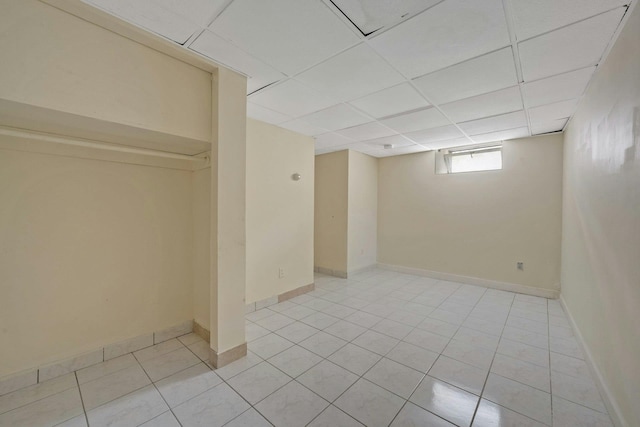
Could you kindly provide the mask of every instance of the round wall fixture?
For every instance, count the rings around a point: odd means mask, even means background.
[[[291,179],[295,181],[299,181],[301,179],[301,175],[297,173],[293,173],[295,174],[292,174]]]

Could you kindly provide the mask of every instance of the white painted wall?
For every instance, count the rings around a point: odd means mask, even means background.
[[[194,247],[192,263],[193,263],[193,304],[194,320],[205,329],[209,329],[210,311],[209,303],[210,299],[210,271],[211,207],[211,167],[193,171],[192,184],[192,214],[193,243]]]
[[[378,196],[378,259],[380,263],[520,285],[557,292],[559,288],[561,217],[562,134],[506,141],[503,146],[503,170],[445,175],[435,175],[435,152],[430,152],[379,159]],[[524,261],[524,271],[516,270],[517,261]]]
[[[119,163],[0,149],[0,330],[0,376],[68,357],[128,338],[162,329],[193,318],[191,171]],[[1,143],[12,138],[1,137]]]
[[[640,306],[640,45],[640,8],[636,7],[605,62],[599,69],[565,134],[562,260],[562,295],[611,398],[617,403],[616,412],[625,426],[640,426],[640,318],[637,311]]]
[[[312,138],[259,121],[247,119],[247,285],[246,302],[250,303],[264,299],[313,283],[314,151],[314,143]],[[295,182],[290,176],[298,172],[302,178]],[[284,270],[284,277],[279,277],[279,268]]]
[[[375,265],[377,260],[377,231],[378,187],[378,159],[361,153],[349,150],[348,157],[348,273]]]

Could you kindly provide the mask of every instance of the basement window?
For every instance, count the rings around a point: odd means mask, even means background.
[[[436,162],[436,173],[443,174],[452,174],[459,173],[498,170],[502,170],[502,145],[495,145],[478,147],[465,147],[439,150]]]

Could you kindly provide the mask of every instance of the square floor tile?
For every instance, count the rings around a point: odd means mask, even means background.
[[[366,328],[370,328],[376,324],[384,318],[368,313],[363,312],[359,311],[347,317],[344,320],[354,323],[358,325]]]
[[[275,333],[280,336],[292,342],[298,343],[320,331],[317,329],[312,327],[301,322],[295,322],[276,331]]]
[[[328,406],[328,402],[295,381],[292,381],[257,404],[256,409],[268,419],[272,423],[277,426],[303,426],[307,424]]]
[[[335,317],[319,312],[318,312],[299,320],[308,325],[318,329],[323,329],[339,321],[339,319]]]
[[[543,423],[551,426],[551,399],[550,394],[495,374],[491,373],[488,378],[482,397],[495,403]]]
[[[541,390],[550,393],[550,375],[548,367],[543,367],[521,360],[500,354],[496,354],[490,371],[502,376],[522,383]]]
[[[442,354],[457,360],[482,369],[489,369],[495,353],[491,350],[486,349],[470,343],[460,341],[453,339],[449,343]]]
[[[221,426],[235,418],[251,407],[233,390],[228,385],[223,383],[189,400],[175,408],[173,411],[183,427],[196,426]]]
[[[378,354],[383,355],[387,354],[399,341],[386,335],[370,330],[365,332],[352,341],[352,343]]]
[[[249,402],[253,405],[289,382],[291,378],[267,362],[263,362],[239,374],[228,380],[228,384],[237,392]]]
[[[393,419],[400,410],[405,400],[386,390],[364,379],[361,379],[336,400],[335,405],[342,410],[367,426],[373,427],[380,426],[388,426]]]
[[[255,322],[258,325],[262,327],[271,331],[275,331],[284,327],[294,322],[295,320],[279,313],[274,313],[270,316],[266,317]]]
[[[150,385],[149,386],[119,398],[87,412],[88,421],[91,426],[115,425],[139,425],[169,410],[169,409],[159,393],[154,386]]]
[[[553,423],[554,427],[572,427],[576,426],[595,427],[614,427],[608,415],[571,402],[553,395]]]
[[[295,344],[273,333],[270,334],[248,343],[248,350],[254,353],[258,356],[264,359],[269,358],[281,352],[294,345]]]
[[[411,397],[409,401],[459,426],[469,426],[479,400],[479,397],[463,390],[438,380],[429,376],[426,376]]]
[[[262,361],[262,359],[253,353],[248,351],[246,356],[239,359],[221,368],[215,370],[216,374],[223,379],[226,380],[256,365]]]
[[[440,354],[445,348],[449,342],[449,338],[421,329],[415,329],[405,337],[403,341],[423,348]]]
[[[299,345],[323,357],[327,357],[345,345],[347,342],[334,336],[321,331],[299,343]]]
[[[428,373],[431,377],[436,378],[469,392],[479,396],[481,393],[488,375],[488,369],[481,369],[456,360],[443,355],[441,355]]]
[[[330,405],[307,426],[310,427],[362,427],[362,424],[333,405]]]
[[[222,381],[209,367],[202,363],[199,364],[168,377],[156,383],[156,386],[167,403],[172,408],[203,392],[208,390],[221,383]]]
[[[375,353],[352,344],[347,344],[327,359],[346,369],[358,375],[362,375],[376,363],[381,359],[381,356]]]
[[[324,333],[325,332],[347,341],[351,341],[356,338],[367,330],[367,329],[363,327],[347,321],[341,320],[324,329]]]
[[[225,427],[271,427],[272,425],[261,415],[253,408],[250,408],[227,424],[225,424]]]
[[[295,305],[295,306],[289,309],[282,312],[281,314],[285,315],[296,320],[299,320],[312,314],[316,313],[316,311],[304,306],[299,305]]]
[[[171,339],[161,343],[132,353],[139,362],[155,358],[164,354],[172,352],[181,348],[186,348],[181,342],[176,339]]]
[[[385,356],[390,359],[421,372],[426,373],[432,366],[435,361],[438,357],[439,354],[408,343],[400,342]]]
[[[247,342],[249,342],[269,334],[270,332],[269,330],[258,325],[254,323],[249,323],[245,328],[245,335]]]
[[[108,375],[133,366],[137,366],[138,364],[137,360],[129,353],[89,367],[81,369],[76,372],[78,383],[81,384],[94,380],[103,376]]]
[[[364,375],[364,378],[406,399],[407,400],[424,376],[424,373],[417,371],[386,358],[383,358]]]
[[[201,362],[199,358],[194,355],[189,349],[183,347],[179,349],[151,359],[145,360],[140,362],[145,371],[154,382],[180,371]]]
[[[549,367],[549,350],[544,349],[504,338],[502,338],[496,352],[508,356],[544,367]]]
[[[596,385],[591,379],[587,377],[578,378],[553,371],[551,375],[552,389],[554,396],[582,405],[603,413],[607,412]]]
[[[177,420],[171,411],[168,411],[140,425],[140,427],[181,427],[180,423]]]
[[[149,385],[151,382],[143,369],[137,364],[130,367],[85,383],[80,385],[80,388],[84,405],[87,411],[95,408],[101,405]]]
[[[392,423],[390,427],[417,427],[421,426],[426,427],[455,427],[454,425],[439,417],[432,413],[425,410],[410,402],[407,402],[406,404],[398,414]]]
[[[80,396],[79,389],[75,387],[46,397],[42,399],[14,409],[10,411],[0,414],[0,425],[4,426],[19,427],[24,427],[54,425],[67,421],[79,415],[83,414],[82,402]]]
[[[388,319],[384,319],[378,323],[371,328],[374,331],[378,332],[396,339],[402,339],[408,335],[414,328],[408,325]]]
[[[358,376],[331,362],[325,360],[306,372],[296,380],[325,399],[332,402],[349,387],[358,380]]]
[[[321,357],[297,345],[288,349],[269,359],[267,361],[293,378],[295,378],[323,360]]]
[[[509,426],[530,427],[544,427],[545,425],[515,412],[484,399],[481,399],[478,409],[474,418],[473,427],[505,427]],[[576,426],[580,424],[575,424]]]

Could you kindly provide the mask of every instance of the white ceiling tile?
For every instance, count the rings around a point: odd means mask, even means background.
[[[218,36],[208,31],[204,31],[190,46],[190,49],[208,57],[221,64],[238,71],[248,76],[247,85],[247,93],[250,93],[284,78],[284,75],[266,64],[250,55]]]
[[[344,104],[339,104],[311,114],[301,118],[310,125],[334,131],[370,122],[372,120]]]
[[[295,119],[285,122],[281,123],[279,126],[305,135],[314,136],[329,132],[329,130],[314,126],[300,119]]]
[[[432,150],[436,150],[450,148],[455,148],[464,147],[474,144],[466,138],[455,138],[457,139],[452,139],[427,143],[423,144],[426,147]]]
[[[535,0],[511,0],[516,33],[519,40],[524,40],[531,37],[584,19],[609,10],[616,7],[628,4],[630,0]]]
[[[261,106],[275,110],[293,117],[297,117],[317,111],[330,106],[336,103],[334,100],[294,80],[290,79],[282,83],[269,87],[254,94],[249,97],[250,101]]]
[[[496,132],[489,133],[478,135],[473,136],[472,139],[477,143],[483,143],[501,141],[514,139],[528,137],[529,135],[529,131],[528,127],[519,127],[521,128],[512,129]]]
[[[417,111],[388,118],[380,121],[382,123],[399,132],[409,132],[433,128],[452,123],[436,108],[431,107],[423,110]]]
[[[384,27],[388,27],[408,18],[438,3],[441,0],[331,0],[360,30],[365,35],[369,34]]]
[[[356,43],[359,39],[354,32],[323,3],[316,0],[234,0],[213,23],[210,28],[216,33],[228,39],[244,50],[251,53],[277,69],[291,76]]]
[[[526,82],[581,68],[598,64],[603,54],[623,16],[627,8],[619,8],[614,10],[523,42],[519,44],[519,50],[524,78]]]
[[[537,124],[535,125],[569,117],[575,112],[579,100],[574,98],[573,100],[569,100],[541,106],[529,109],[529,115],[532,125]]]
[[[424,144],[434,142],[465,137],[464,136],[461,131],[454,125],[447,126],[407,133],[404,135],[419,144]]]
[[[515,112],[486,118],[462,123],[459,123],[459,127],[468,135],[474,135],[483,134],[528,126],[524,111],[523,110]]]
[[[397,132],[376,122],[369,123],[341,130],[338,133],[344,136],[361,141],[393,135]]]
[[[292,119],[288,116],[280,113],[250,102],[247,102],[247,116],[251,118],[263,121],[268,123],[275,124],[279,124],[286,121]]]
[[[361,97],[404,81],[403,77],[383,60],[375,51],[365,44],[360,44],[298,75],[296,79],[330,96],[346,101]]]
[[[547,133],[551,132],[555,132],[563,130],[569,118],[565,118],[563,119],[555,120],[538,124],[532,125],[532,133],[535,135]]]
[[[397,148],[377,150],[373,151],[371,155],[378,157],[387,157],[400,155],[411,154],[421,152],[429,151],[430,149],[426,147],[419,145],[411,145],[409,146],[397,147]]]
[[[417,87],[435,104],[440,104],[466,98],[512,86],[518,84],[514,59],[511,46],[498,51],[478,57],[413,80]]]
[[[381,138],[371,139],[373,140],[364,141],[364,143],[371,147],[376,148],[384,148],[385,145],[393,145],[394,148],[407,146],[414,145],[414,142],[401,135],[394,135]]]
[[[402,84],[371,94],[350,102],[350,104],[354,106],[376,118],[380,118],[429,106],[429,103],[408,83],[402,83]]]
[[[523,108],[519,87],[515,86],[509,88],[445,104],[440,107],[444,113],[455,122],[461,122],[517,111]]]
[[[134,24],[138,25],[181,44],[187,41],[190,36],[202,26],[206,26],[209,22],[226,4],[226,0],[138,0],[134,1],[128,0],[85,0],[89,3],[97,6]]]
[[[501,0],[447,0],[385,32],[371,39],[371,45],[410,79],[506,46],[510,44],[505,15]]]
[[[355,141],[349,138],[343,136],[336,133],[330,132],[314,137],[315,141],[315,149],[322,149],[345,145],[355,142]]]
[[[539,80],[523,85],[524,97],[528,107],[533,107],[569,99],[579,98],[584,92],[590,79],[595,71],[596,67],[589,67],[583,69]]]

